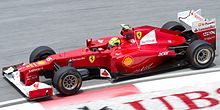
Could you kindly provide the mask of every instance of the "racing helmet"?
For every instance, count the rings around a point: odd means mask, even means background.
[[[122,30],[121,31],[121,35],[124,36],[125,39],[129,39],[133,38],[133,31],[131,27],[129,26],[131,25],[125,24],[121,24]]]
[[[121,24],[122,30],[130,30],[131,29],[130,25],[126,24]]]
[[[115,37],[111,38],[109,41],[109,45],[110,47],[119,46],[121,42],[119,38]]]

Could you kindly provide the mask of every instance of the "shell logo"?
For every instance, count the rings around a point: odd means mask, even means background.
[[[206,24],[202,23],[198,23],[199,28],[200,26],[204,26]]]
[[[133,60],[134,59],[130,56],[128,56],[124,58],[123,63],[125,66],[130,66],[132,64]]]
[[[43,65],[47,63],[44,61],[38,61],[37,64],[39,65]]]

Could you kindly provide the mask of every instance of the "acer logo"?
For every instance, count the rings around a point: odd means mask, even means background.
[[[164,56],[168,55],[169,51],[164,51],[166,52],[161,52],[157,55],[160,56]]]

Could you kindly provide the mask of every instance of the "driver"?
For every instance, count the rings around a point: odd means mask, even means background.
[[[134,43],[135,42],[133,38],[134,34],[133,36],[133,31],[131,27],[127,24],[121,24],[122,30],[121,29],[121,34],[124,38],[126,40],[129,42]],[[119,38],[115,37],[114,37],[109,40],[108,49],[110,49],[116,46],[120,46],[121,42]]]
[[[116,46],[120,46],[121,42],[119,38],[118,37],[114,37],[109,40],[108,49],[110,49]]]
[[[133,39],[133,31],[131,27],[127,24],[121,24],[122,30],[121,31],[121,35],[124,36],[125,39],[128,40]]]

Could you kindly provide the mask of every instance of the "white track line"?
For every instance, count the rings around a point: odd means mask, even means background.
[[[27,101],[27,99],[25,98],[17,98],[19,99],[7,100],[9,101],[0,102],[0,107],[5,106],[7,105],[16,103],[21,102]]]
[[[29,109],[34,110],[47,110],[39,103],[23,103],[21,104],[13,105],[1,108],[1,110],[31,110]]]

